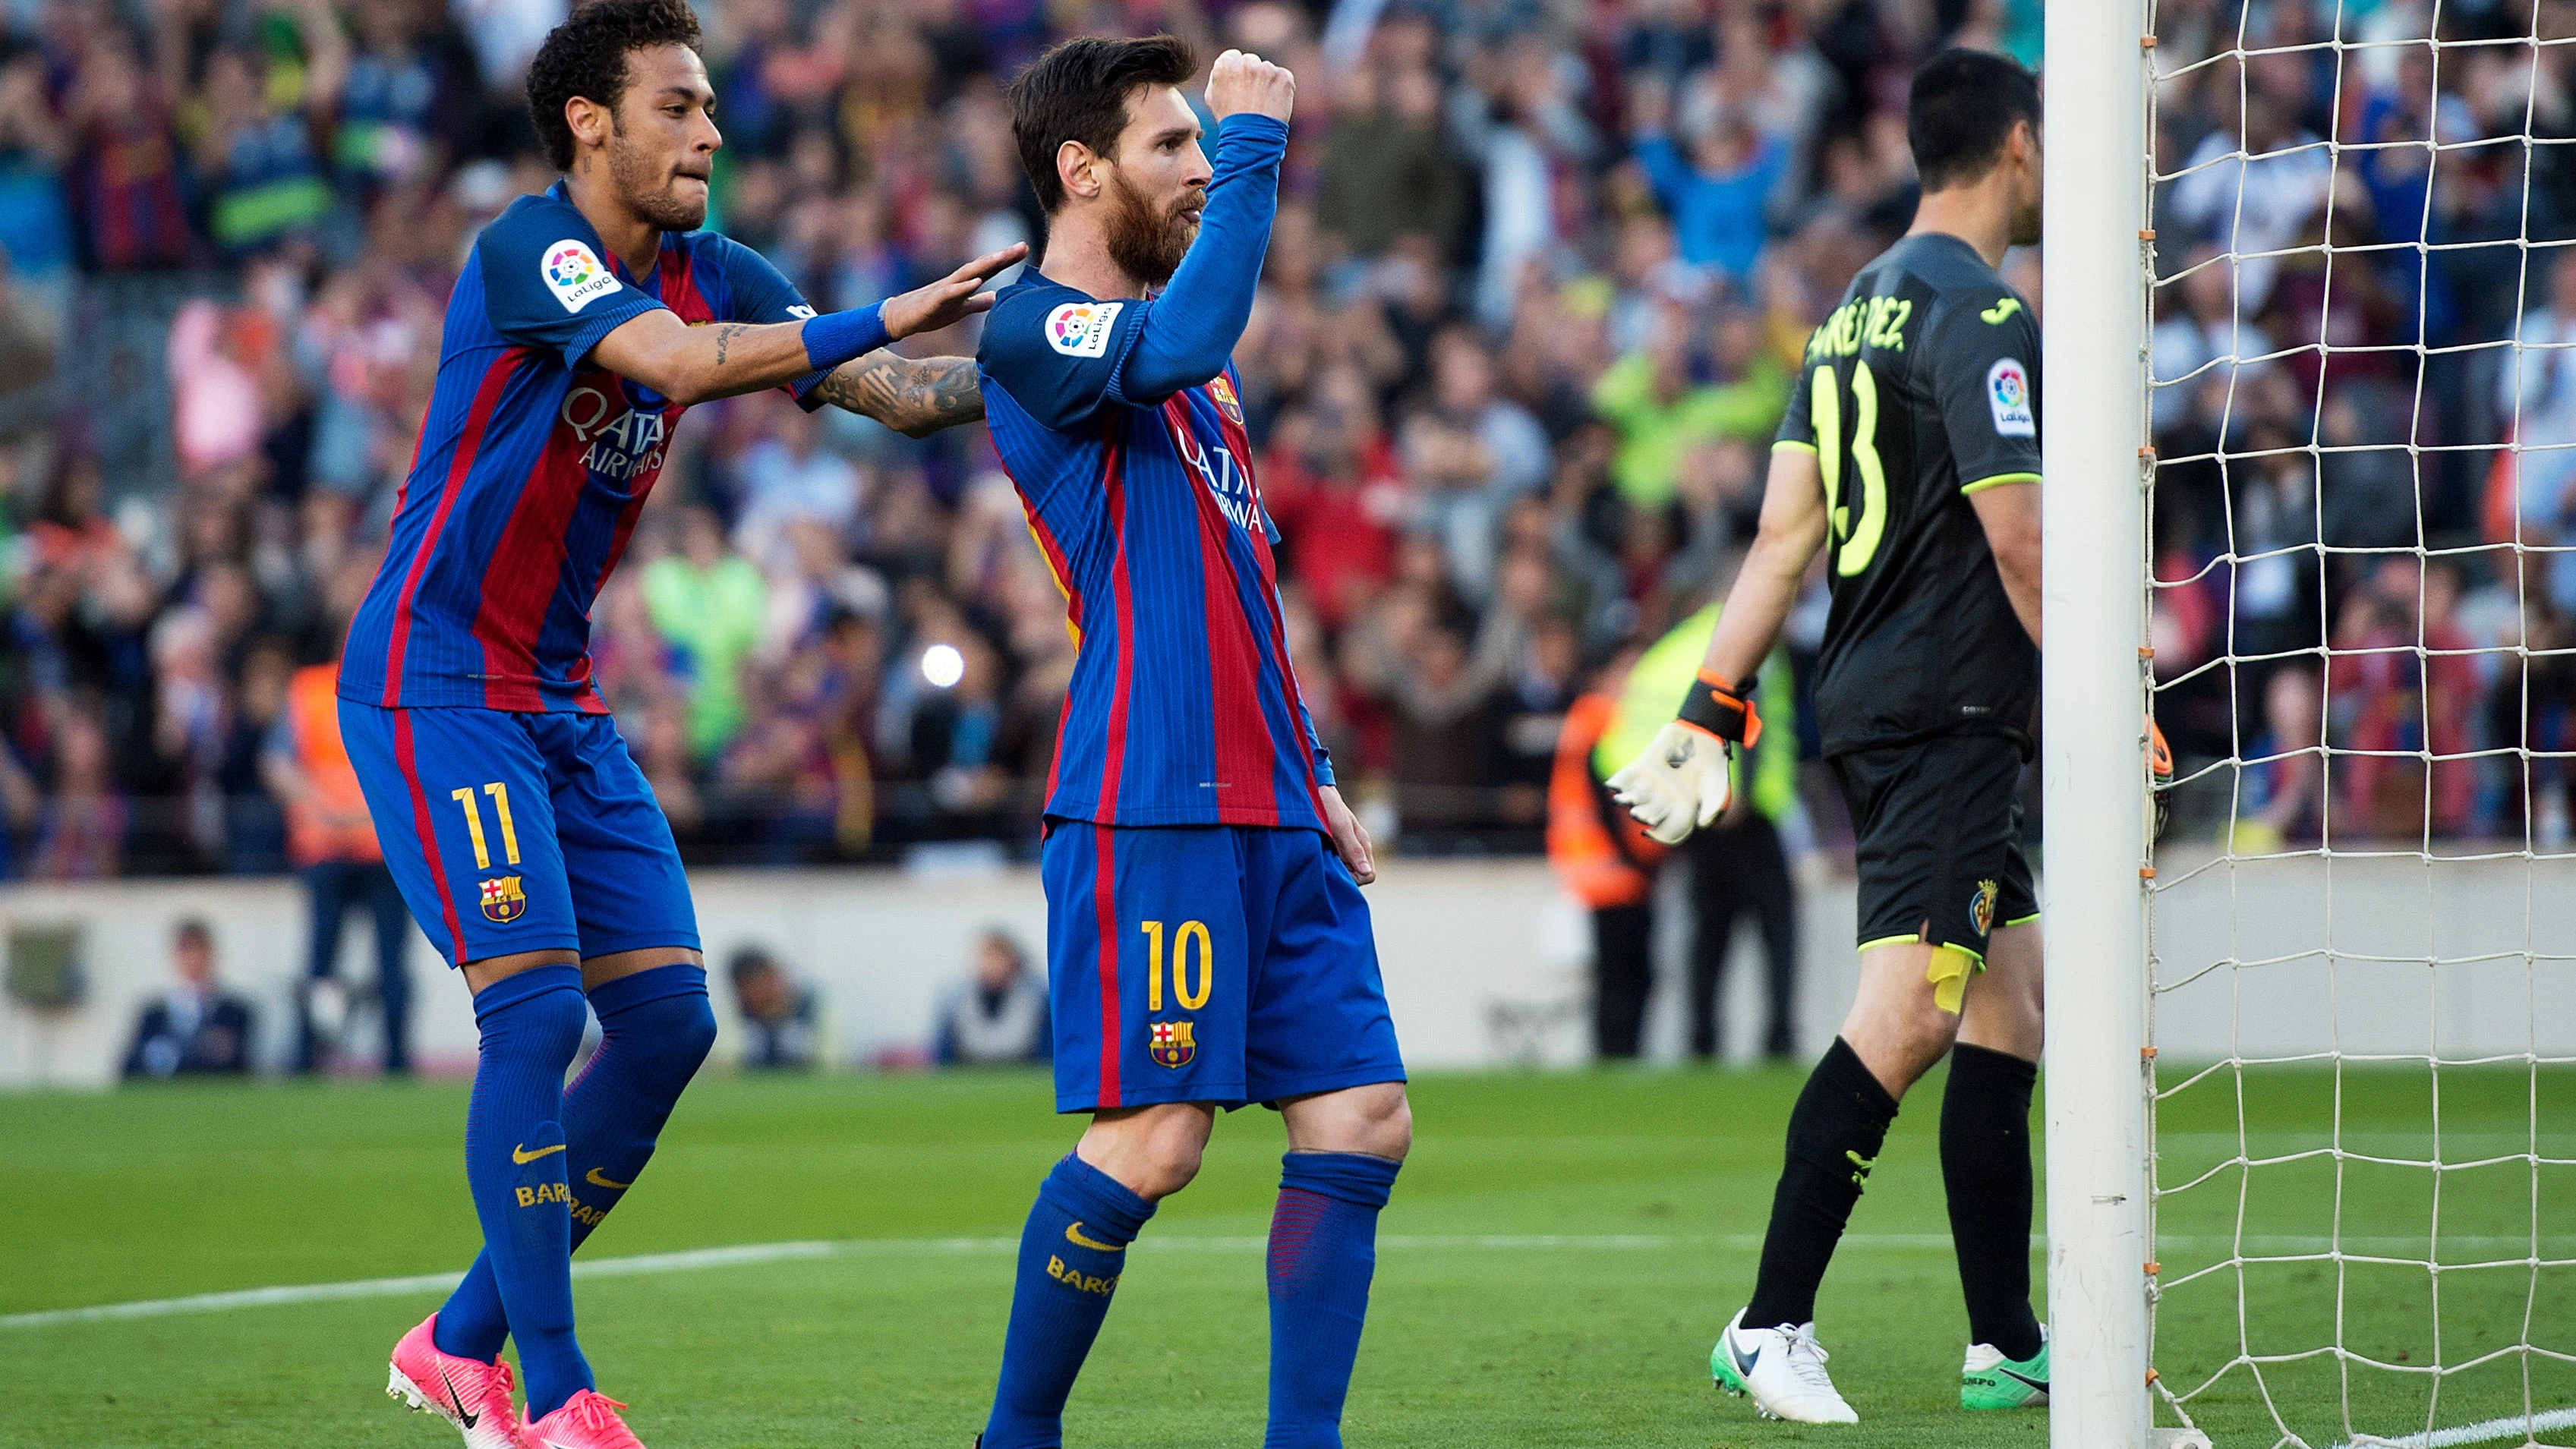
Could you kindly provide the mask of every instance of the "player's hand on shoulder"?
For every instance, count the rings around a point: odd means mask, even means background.
[[[890,340],[938,330],[987,310],[994,304],[995,293],[978,290],[999,273],[1025,259],[1029,249],[1025,243],[1017,243],[973,259],[940,280],[885,300],[881,316]]]
[[[1205,97],[1210,111],[1219,120],[1234,114],[1256,114],[1287,122],[1292,116],[1296,81],[1291,72],[1252,53],[1230,49],[1218,57],[1210,71]]]
[[[1663,726],[1639,758],[1610,777],[1606,782],[1617,799],[1658,843],[1679,845],[1696,829],[1713,824],[1727,809],[1733,796],[1727,742],[1677,719]]]

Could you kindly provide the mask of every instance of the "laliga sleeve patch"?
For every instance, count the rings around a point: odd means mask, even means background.
[[[1081,358],[1100,358],[1106,355],[1115,321],[1126,303],[1113,301],[1060,304],[1048,314],[1045,325],[1046,338],[1051,348],[1061,354]]]
[[[621,289],[621,283],[584,242],[567,238],[545,248],[541,269],[547,286],[570,313],[577,313],[592,301]]]
[[[2027,375],[2022,363],[2014,358],[2006,357],[1997,360],[1990,369],[1987,379],[1987,396],[1995,432],[1999,436],[2036,437],[2036,427]]]

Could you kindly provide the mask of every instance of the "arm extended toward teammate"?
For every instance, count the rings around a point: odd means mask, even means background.
[[[1819,463],[1811,448],[1785,443],[1773,451],[1756,535],[1718,619],[1698,677],[1679,717],[1659,730],[1643,755],[1606,781],[1616,796],[1657,841],[1672,846],[1718,818],[1732,801],[1728,748],[1757,741],[1762,723],[1750,702],[1754,674],[1770,651],[1797,598],[1808,567],[1825,541],[1827,522]]]
[[[2035,482],[2016,482],[1975,489],[1968,496],[1983,529],[2013,611],[2035,645],[2041,644],[2041,495]]]
[[[1248,322],[1277,203],[1277,179],[1289,132],[1284,119],[1248,111],[1222,117],[1201,229],[1166,289],[1143,314],[1121,372],[1121,391],[1132,404],[1149,405],[1222,374]]]
[[[802,321],[759,324],[732,322],[693,328],[666,308],[657,307],[623,322],[599,341],[592,354],[601,366],[685,405],[785,385],[816,371],[835,369],[903,337],[940,329],[991,307],[994,295],[977,290],[995,274],[1026,257],[1026,245],[1016,244],[970,261],[942,279],[869,308],[826,314]]]
[[[970,357],[909,358],[882,348],[832,371],[811,394],[824,402],[873,419],[910,437],[925,437],[944,429],[986,416],[976,361]]]

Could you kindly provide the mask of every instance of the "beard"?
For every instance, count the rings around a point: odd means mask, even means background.
[[[664,173],[613,130],[607,151],[611,180],[619,197],[637,216],[665,232],[687,232],[704,224],[708,205],[703,189],[692,199],[677,192],[677,178]]]
[[[1122,175],[1112,169],[1110,183],[1114,198],[1103,240],[1109,259],[1130,277],[1150,288],[1166,284],[1185,256],[1198,231],[1198,223],[1183,214],[1204,197],[1204,192],[1196,189],[1184,192],[1168,209],[1158,214],[1149,201],[1126,183]]]
[[[2020,247],[2038,245],[2043,240],[2043,207],[2035,196],[2026,206],[2017,209],[2011,223],[2010,245]]]

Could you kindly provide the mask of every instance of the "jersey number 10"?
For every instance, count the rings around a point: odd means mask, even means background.
[[[1214,981],[1213,949],[1209,930],[1203,921],[1191,920],[1182,922],[1173,937],[1172,988],[1180,1009],[1195,1011],[1204,1007],[1212,993]],[[1164,923],[1158,920],[1140,923],[1149,945],[1148,1012],[1161,1013],[1164,999]],[[1199,966],[1195,993],[1190,985],[1191,944],[1194,937],[1197,944],[1196,958]]]
[[[1866,360],[1855,359],[1851,387],[1855,421],[1848,450],[1860,490],[1860,517],[1855,527],[1850,505],[1836,501],[1842,492],[1843,455],[1842,406],[1835,370],[1830,364],[1816,367],[1812,376],[1810,423],[1819,444],[1817,453],[1833,534],[1842,541],[1835,553],[1835,571],[1844,578],[1856,575],[1868,567],[1881,542],[1886,519],[1887,495],[1885,471],[1874,442],[1879,410],[1877,386]]]

